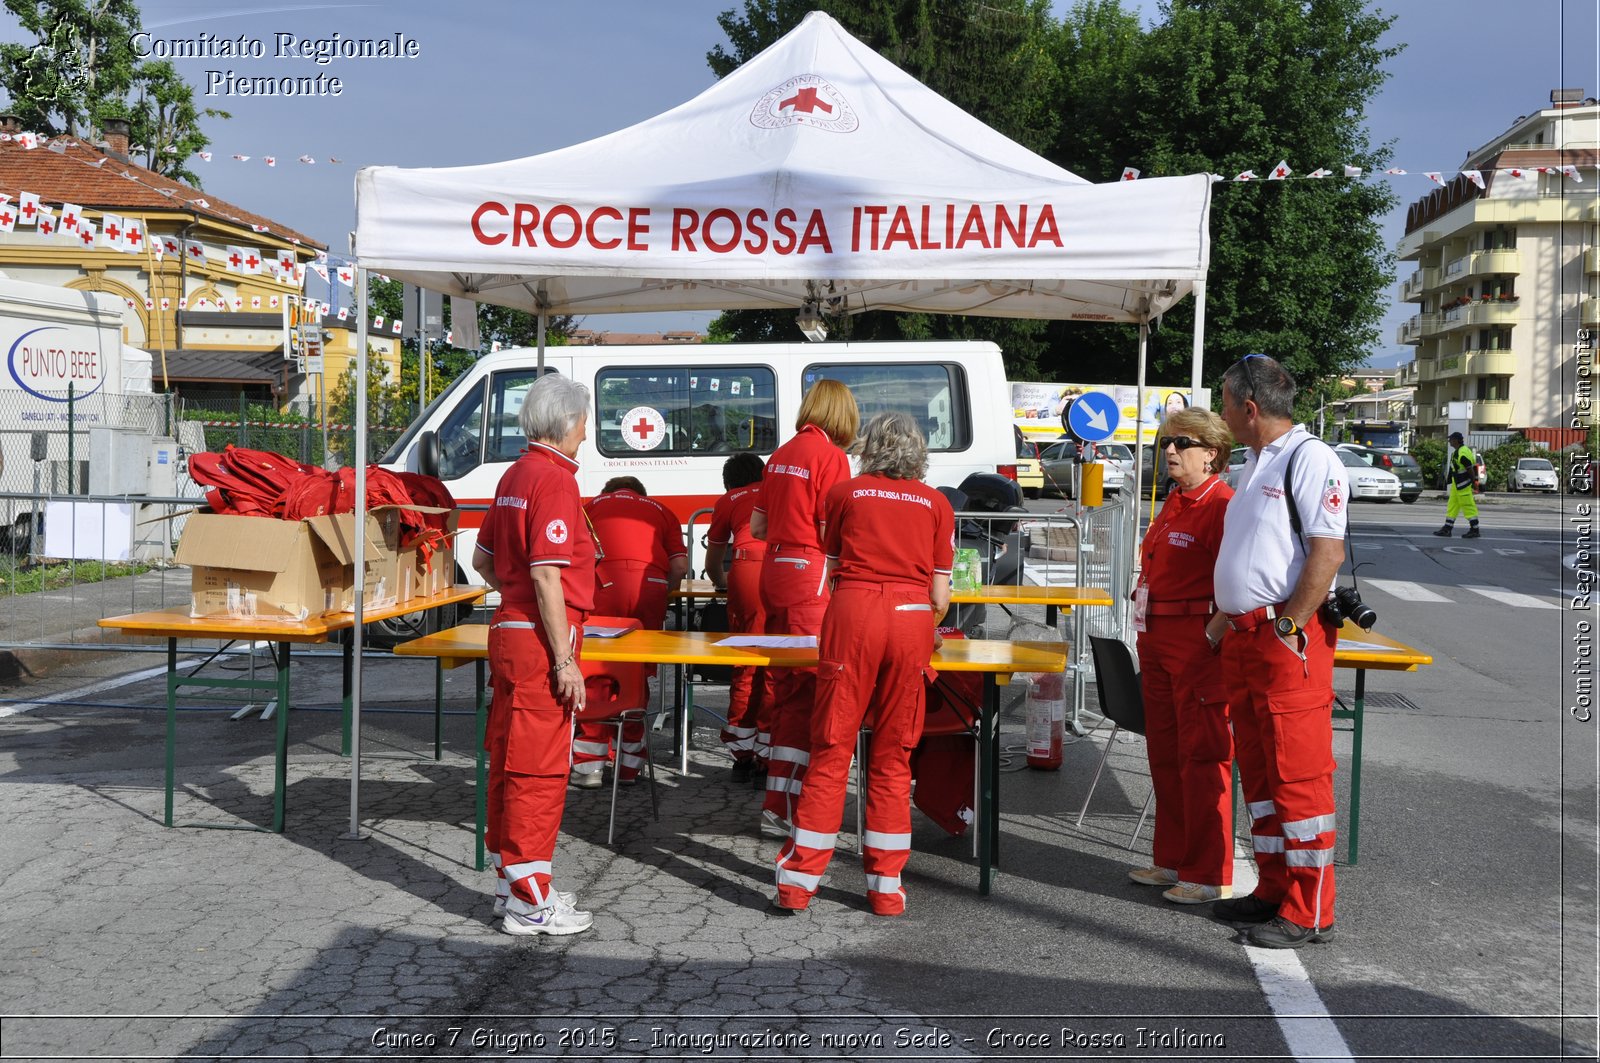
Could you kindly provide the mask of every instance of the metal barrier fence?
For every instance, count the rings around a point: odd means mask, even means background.
[[[335,468],[352,464],[355,447],[355,425],[346,421],[348,411],[329,410],[325,415],[311,399],[296,400],[281,408],[250,402],[243,394],[185,396],[179,404],[178,416],[182,422],[200,427],[200,449],[219,452],[227,445],[277,452],[306,464]],[[407,426],[383,424],[378,418],[381,411],[373,409],[369,417],[367,462],[377,462],[401,435]]]

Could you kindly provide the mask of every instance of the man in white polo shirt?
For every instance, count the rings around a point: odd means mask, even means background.
[[[1343,465],[1326,444],[1292,422],[1295,380],[1276,360],[1252,353],[1224,373],[1222,416],[1237,441],[1251,449],[1227,510],[1214,579],[1217,612],[1206,627],[1206,637],[1222,654],[1241,780],[1247,802],[1260,881],[1253,894],[1213,905],[1218,919],[1250,927],[1249,942],[1263,947],[1294,948],[1333,937],[1335,815],[1331,719],[1333,657],[1338,631],[1323,610],[1343,558],[1349,493]]]

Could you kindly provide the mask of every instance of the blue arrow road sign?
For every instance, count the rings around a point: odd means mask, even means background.
[[[1068,411],[1068,429],[1084,442],[1099,442],[1108,439],[1114,434],[1120,419],[1120,412],[1117,402],[1113,397],[1102,392],[1087,392],[1075,398]]]

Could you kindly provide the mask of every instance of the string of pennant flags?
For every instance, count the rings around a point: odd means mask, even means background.
[[[1342,175],[1321,166],[1305,174],[1296,174],[1285,160],[1268,170],[1264,177],[1249,168],[1230,178],[1217,172],[1208,174],[1213,183],[1247,183],[1256,181],[1317,180],[1338,176],[1347,178],[1408,176],[1412,171],[1397,167],[1375,170],[1347,164],[1341,167]],[[1560,175],[1577,183],[1583,183],[1581,168],[1575,165],[1538,165],[1527,167],[1498,167],[1487,171],[1475,168],[1461,169],[1453,173],[1465,178],[1481,190],[1487,188],[1484,173],[1503,174],[1514,180],[1522,180],[1537,174]],[[1454,180],[1445,176],[1452,171],[1416,171],[1418,175],[1441,187]],[[1143,173],[1137,168],[1125,167],[1121,175],[1121,181],[1136,181]]]

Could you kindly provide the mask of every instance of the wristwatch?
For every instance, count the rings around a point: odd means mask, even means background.
[[[1275,629],[1278,635],[1286,638],[1300,633],[1301,629],[1291,617],[1286,615],[1276,618]]]

